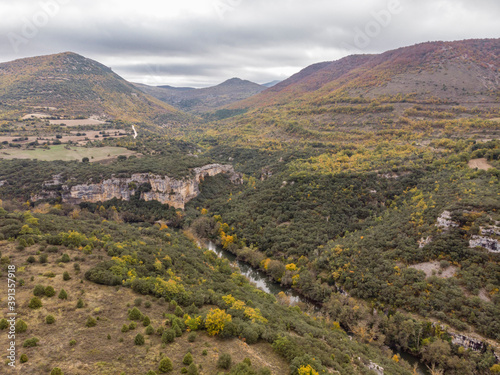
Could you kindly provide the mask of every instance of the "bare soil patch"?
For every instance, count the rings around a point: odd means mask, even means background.
[[[471,159],[468,164],[469,167],[475,169],[473,168],[477,168],[481,170],[487,170],[494,167],[492,167],[490,164],[489,165],[486,158],[480,158],[476,159]]]
[[[446,278],[453,277],[458,267],[450,266],[445,269],[441,269],[440,264],[438,261],[428,262],[412,265],[408,267],[423,271],[426,275],[427,278],[434,275],[441,278]]]

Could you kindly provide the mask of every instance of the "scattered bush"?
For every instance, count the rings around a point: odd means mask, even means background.
[[[137,323],[133,322],[132,321],[129,325],[129,329],[132,330],[136,329],[137,325]]]
[[[134,340],[134,344],[139,346],[144,345],[145,342],[144,337],[144,336],[139,333],[140,334],[137,334]]]
[[[193,358],[191,353],[187,353],[183,358],[183,359],[182,363],[186,365],[189,365],[193,363]]]
[[[76,307],[78,308],[82,308],[84,307],[84,303],[82,299],[80,299],[82,298],[78,299]]]
[[[41,254],[39,257],[39,262],[42,264],[47,263],[48,259],[48,255],[46,254]]]
[[[54,296],[56,294],[55,289],[51,286],[47,286],[44,291],[45,296],[50,297]]]
[[[63,289],[62,288],[58,296],[59,299],[64,299],[65,301],[68,297],[68,296],[65,290]]]
[[[32,309],[37,309],[41,307],[42,307],[42,301],[37,297],[33,297],[30,301],[28,306]]]
[[[15,332],[18,333],[22,333],[26,332],[27,328],[27,324],[22,320],[20,319],[16,321],[15,326]]]
[[[23,347],[35,347],[39,341],[39,339],[35,337],[33,337],[33,338],[25,340],[23,343]]]
[[[97,321],[92,317],[90,315],[87,319],[86,323],[86,327],[93,327],[97,325]]]
[[[37,296],[41,296],[45,295],[45,287],[43,285],[39,284],[38,284],[34,287],[33,291],[33,295]]]
[[[61,262],[67,263],[70,262],[70,258],[68,254],[67,255],[66,253],[62,255]]]
[[[184,315],[184,311],[183,310],[180,306],[176,306],[174,313],[177,317],[182,317]]]
[[[150,325],[150,318],[147,316],[145,316],[143,320],[143,326],[147,327],[148,326]]]
[[[190,332],[188,336],[188,341],[190,342],[194,342],[196,340],[197,336],[196,332]]]
[[[170,343],[174,342],[175,338],[175,333],[173,329],[166,329],[162,336],[162,342],[168,344],[166,343]]]
[[[148,325],[145,331],[145,332],[147,335],[151,335],[154,334],[154,328],[150,325]]]
[[[146,308],[150,308],[151,306],[151,302],[150,301],[146,301],[145,304],[145,306]]]
[[[140,320],[142,316],[142,314],[139,309],[138,310],[135,306],[134,308],[130,310],[128,314],[128,318],[131,320]]]
[[[67,272],[69,271],[65,271],[63,274],[63,280],[66,281],[70,280],[71,278],[69,273]]]
[[[28,358],[26,354],[22,354],[20,357],[20,363],[24,363],[28,361]]]
[[[134,305],[138,307],[141,306],[142,302],[142,298],[136,298],[134,301]]]
[[[191,363],[187,369],[187,374],[190,375],[198,375],[198,371],[197,366],[193,363]]]
[[[50,375],[64,375],[61,369],[56,367],[57,368],[55,368],[51,371]]]
[[[5,319],[1,319],[0,322],[0,330],[3,330],[7,328],[8,326],[8,321]]]
[[[172,362],[169,357],[165,357],[160,361],[159,366],[159,368],[158,368],[161,373],[166,373],[173,370],[173,366]]]
[[[124,323],[121,329],[121,333],[122,332],[124,333],[129,331],[129,326],[125,324]]]
[[[34,256],[30,256],[27,258],[27,262],[30,263],[35,263],[36,261],[35,257]]]
[[[205,356],[209,355],[208,354],[208,350],[206,349],[205,349],[202,351],[202,355]]]
[[[70,339],[69,345],[72,346],[76,345],[76,340],[72,339],[71,341]]]
[[[47,315],[45,319],[45,320],[47,324],[51,324],[55,323],[55,319],[54,316],[50,315]]]
[[[218,361],[217,362],[217,367],[220,368],[224,369],[228,369],[231,367],[232,361],[231,355],[227,353],[222,353],[219,357]]]

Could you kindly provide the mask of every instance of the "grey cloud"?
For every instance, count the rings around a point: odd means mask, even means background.
[[[7,36],[9,32],[23,37],[22,30],[42,8],[39,1],[29,0],[15,3],[9,0],[0,0],[0,14],[4,20],[0,26],[0,60],[6,61],[21,57],[61,52],[71,50],[109,65],[126,79],[147,82],[206,85],[217,83],[234,76],[261,82],[280,79],[312,63],[336,59],[351,53],[374,53],[431,40],[452,40],[500,36],[500,25],[496,18],[500,10],[500,3],[496,0],[398,0],[358,0],[354,2],[335,0],[188,0],[182,3],[172,1],[144,0],[138,2],[112,0],[104,1],[88,0],[84,3],[74,0],[42,0],[42,2],[65,2],[34,35],[14,49]],[[401,12],[387,13],[395,2],[400,4]],[[363,40],[359,33],[370,34]]]

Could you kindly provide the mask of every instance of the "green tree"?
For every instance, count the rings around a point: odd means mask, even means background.
[[[170,343],[174,342],[175,338],[175,333],[173,329],[166,329],[162,335],[162,342],[168,344],[166,343]]]
[[[155,333],[153,332],[155,332],[153,327],[152,325],[148,325],[146,328],[145,332],[147,335],[151,335]]]
[[[128,318],[131,320],[140,320],[142,316],[142,314],[140,311],[137,307],[134,307],[134,308],[130,310],[128,314]]]
[[[66,281],[70,280],[71,278],[71,277],[68,271],[65,271],[63,274],[63,280]]]
[[[84,307],[84,303],[82,299],[80,297],[77,302],[77,303],[76,307],[78,308],[82,308]]]
[[[143,320],[143,326],[146,327],[150,325],[150,318],[147,316],[145,316]]]
[[[187,374],[190,375],[198,375],[198,371],[197,366],[193,363],[192,363],[188,366],[187,370]]]

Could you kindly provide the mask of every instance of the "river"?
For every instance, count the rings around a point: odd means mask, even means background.
[[[254,284],[260,289],[268,293],[276,296],[279,292],[284,292],[290,299],[291,304],[295,304],[301,302],[311,305],[311,301],[303,297],[292,289],[284,286],[270,279],[268,275],[261,271],[253,268],[252,266],[245,262],[237,259],[235,255],[217,246],[213,242],[209,241],[205,243],[199,243],[199,245],[207,248],[215,252],[220,258],[227,259],[232,263],[236,262],[242,274],[244,275]],[[393,348],[393,352],[398,355],[412,366],[417,365],[417,373],[420,375],[430,375],[429,371],[425,365],[419,361],[417,357],[405,352],[397,351]]]

